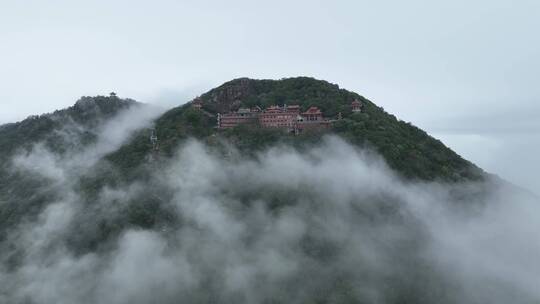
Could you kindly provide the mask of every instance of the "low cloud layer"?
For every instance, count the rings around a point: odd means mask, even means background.
[[[274,147],[249,159],[232,150],[224,157],[213,149],[195,140],[184,143],[173,158],[150,164],[147,179],[120,186],[108,185],[90,203],[71,181],[79,177],[94,163],[81,166],[82,154],[72,153],[61,159],[42,148],[14,161],[17,170],[31,170],[49,180],[55,196],[36,218],[27,219],[12,228],[0,254],[0,303],[311,303],[319,301],[333,303],[357,302],[376,303],[537,303],[540,299],[540,293],[536,285],[540,276],[540,207],[534,199],[497,183],[446,185],[431,183],[411,183],[400,179],[372,152],[359,150],[338,138],[328,137],[318,146],[302,151],[282,146]],[[75,250],[74,240],[87,238],[87,226],[124,216],[130,203],[152,192],[160,210],[166,210],[171,219],[146,227],[128,225],[90,250]],[[104,131],[94,148],[98,156],[121,143],[127,132],[107,138]],[[76,160],[79,166],[65,166]]]

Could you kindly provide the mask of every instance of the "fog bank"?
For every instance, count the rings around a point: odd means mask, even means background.
[[[30,170],[50,180],[54,198],[35,219],[25,221],[12,228],[0,254],[0,303],[295,303],[332,302],[396,303],[406,301],[421,303],[535,303],[540,300],[540,292],[537,286],[540,275],[540,207],[535,199],[496,182],[452,185],[403,181],[373,152],[360,150],[335,137],[327,137],[319,146],[303,151],[279,145],[248,159],[232,149],[225,158],[212,148],[194,140],[183,143],[174,157],[148,167],[149,180],[104,187],[96,200],[89,202],[71,181],[94,163],[84,164],[82,154],[72,153],[59,160],[42,148],[13,162],[17,170]],[[105,240],[92,250],[78,251],[73,244],[92,235],[94,224],[125,216],[129,205],[151,192],[160,210],[166,210],[172,220],[158,220],[148,227],[122,226],[118,234]],[[93,151],[109,151],[98,141]],[[65,166],[75,160],[78,166]]]

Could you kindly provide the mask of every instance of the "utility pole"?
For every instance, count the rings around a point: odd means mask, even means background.
[[[159,154],[159,141],[155,129],[152,129],[150,140],[152,144],[152,151],[150,156],[150,160],[152,161],[156,160]]]

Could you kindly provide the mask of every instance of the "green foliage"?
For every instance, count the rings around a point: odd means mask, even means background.
[[[381,154],[390,166],[405,177],[414,179],[431,180],[458,181],[464,179],[480,179],[484,173],[471,163],[465,160],[443,144],[412,124],[401,121],[358,94],[341,89],[337,85],[307,77],[300,77],[278,80],[263,80],[239,79],[231,81],[202,95],[203,111],[194,109],[189,104],[172,109],[166,113],[156,121],[156,131],[160,140],[160,154],[166,157],[172,155],[180,143],[190,137],[197,138],[211,144],[217,142],[221,138],[229,141],[248,154],[258,151],[277,143],[299,146],[318,142],[323,134],[336,134],[353,144],[372,149]],[[318,106],[327,118],[337,118],[337,113],[341,112],[343,119],[334,122],[331,130],[308,133],[297,136],[291,135],[279,130],[263,129],[252,126],[243,126],[218,132],[215,128],[216,119],[215,114],[241,107],[259,107],[263,108],[278,104],[299,104],[304,111],[311,106]],[[111,155],[108,159],[129,173],[145,160],[151,149],[149,140],[150,130],[144,130],[130,143]],[[362,113],[352,113],[350,105],[354,99],[362,101]]]
[[[154,121],[154,129],[159,139],[159,152],[152,151],[151,129],[141,129],[131,136],[128,143],[111,153],[74,181],[79,209],[63,245],[77,255],[98,252],[107,246],[114,246],[116,239],[128,228],[153,229],[165,233],[182,225],[182,215],[174,204],[175,191],[160,183],[159,175],[168,157],[172,157],[180,145],[190,138],[199,139],[225,158],[230,157],[229,149],[231,145],[240,152],[239,161],[248,159],[258,152],[277,145],[291,146],[301,150],[317,145],[325,134],[337,135],[354,145],[372,149],[380,153],[391,167],[408,179],[455,181],[480,179],[483,175],[482,171],[415,126],[397,119],[358,94],[341,89],[337,85],[305,77],[277,80],[240,79],[231,81],[201,96],[203,103],[202,111],[188,104],[172,109]],[[25,221],[34,222],[47,205],[63,199],[61,191],[53,181],[27,172],[10,170],[9,159],[15,153],[23,153],[39,142],[61,157],[66,151],[82,149],[96,141],[96,134],[92,131],[103,122],[136,103],[113,96],[107,97],[99,96],[94,98],[86,97],[69,109],[30,118],[19,123],[0,126],[0,246],[12,229]],[[322,109],[326,117],[335,118],[341,111],[343,119],[334,121],[331,129],[314,131],[296,135],[277,129],[266,129],[247,125],[225,130],[216,130],[216,113],[240,107],[268,106],[283,103],[300,105],[304,110],[313,105]],[[388,302],[405,303],[416,297],[411,291],[427,290],[433,299],[444,297],[444,291],[425,261],[404,258],[421,246],[412,239],[406,239],[401,244],[393,260],[399,271],[387,282],[382,282]],[[329,203],[306,185],[294,189],[263,184],[259,187],[230,186],[223,194],[224,200],[239,201],[245,206],[254,202],[265,202],[269,212],[278,213],[299,201],[310,202],[310,211]],[[360,204],[353,211],[367,232],[372,223],[396,223],[405,228],[414,226],[404,220],[399,199],[375,196],[370,204]],[[364,283],[351,280],[345,268],[333,280],[317,288],[315,303],[356,303],[355,287]],[[330,264],[337,259],[340,245],[319,235],[315,231],[300,240],[298,246],[310,260]],[[104,189],[130,189],[130,197],[103,199]],[[75,140],[67,141],[59,132],[73,124],[84,126],[84,131],[74,134]],[[356,98],[363,103],[363,113],[351,113],[350,104]],[[14,252],[8,262],[14,266],[23,253]],[[242,213],[242,205],[235,210]],[[291,299],[277,299],[285,303]],[[158,178],[149,178],[154,173]]]
[[[401,121],[358,94],[342,89],[337,85],[307,77],[299,77],[279,80],[254,80],[242,78],[231,81],[201,96],[205,108],[215,111],[231,108],[260,106],[262,108],[272,105],[289,104],[299,104],[304,111],[311,106],[318,106],[326,117],[335,119],[340,111],[343,119],[334,123],[332,132],[344,138],[353,144],[373,149],[382,155],[390,166],[407,178],[430,180],[458,181],[462,179],[477,180],[485,174],[480,169],[464,159],[425,132],[409,123]],[[262,147],[264,142],[277,142],[274,133],[248,129],[240,128],[232,132],[224,132],[225,136],[231,138],[245,146],[256,148]],[[362,101],[362,113],[352,113],[350,105],[354,99]],[[290,141],[290,136],[282,133],[279,138],[293,144],[306,141],[302,136]]]
[[[73,151],[82,150],[96,140],[96,129],[105,121],[115,116],[121,111],[137,104],[135,101],[101,96],[95,97],[83,97],[73,107],[38,116],[32,116],[20,122],[0,126],[0,241],[4,237],[3,233],[7,231],[6,227],[10,227],[20,222],[25,218],[31,219],[36,217],[42,210],[44,206],[57,199],[55,192],[50,189],[54,182],[44,177],[28,172],[12,170],[11,161],[13,157],[26,155],[37,144],[41,144],[49,151],[60,157],[67,151]],[[104,182],[114,180],[109,171],[93,181],[102,181],[98,184],[91,185],[96,192]]]
[[[438,179],[452,181],[467,179],[473,180],[481,178],[483,172],[471,163],[463,159],[458,155],[439,141],[431,137],[425,132],[409,123],[399,121],[394,117],[382,112],[362,113],[357,113],[334,124],[336,133],[347,139],[351,142],[360,145],[366,145],[375,149],[382,155],[391,167],[408,178],[417,178],[427,180],[434,180]]]
[[[306,149],[319,142],[323,134],[335,134],[355,145],[372,149],[381,154],[390,166],[405,177],[410,179],[455,181],[480,179],[484,174],[481,170],[412,124],[401,121],[358,94],[341,89],[337,85],[305,77],[277,80],[236,79],[202,95],[203,110],[195,109],[189,104],[171,109],[155,121],[155,131],[159,139],[159,153],[152,152],[151,129],[140,130],[132,136],[129,142],[106,157],[78,181],[79,190],[89,202],[96,200],[104,186],[113,187],[135,180],[142,181],[147,171],[160,163],[159,159],[172,156],[180,144],[189,138],[196,138],[219,150],[227,157],[225,142],[234,146],[246,157],[277,144],[289,145],[301,149]],[[48,181],[31,175],[9,172],[9,159],[15,153],[23,153],[40,141],[50,150],[60,154],[68,150],[82,149],[96,140],[95,135],[91,130],[124,109],[137,103],[113,97],[98,96],[94,98],[84,97],[68,109],[30,118],[18,123],[0,126],[0,205],[0,228],[19,222],[23,216],[31,216],[38,214],[44,204],[51,201],[51,193],[47,192]],[[304,110],[311,106],[316,106],[322,109],[326,117],[335,118],[340,111],[343,119],[334,122],[331,129],[295,135],[276,129],[265,129],[252,126],[242,126],[227,130],[216,130],[216,113],[240,107],[266,106],[285,104],[300,104]],[[124,219],[99,224],[99,235],[106,237],[126,225],[145,227],[156,225],[156,219],[164,217],[163,207],[155,197],[141,197],[132,201]],[[72,123],[85,126],[84,131],[76,134],[76,139],[68,142],[58,133]],[[363,103],[363,113],[351,113],[350,104],[356,98]],[[285,204],[280,196],[270,192],[268,201],[277,206]],[[158,157],[153,163],[149,162],[151,154]]]
[[[204,106],[212,112],[218,112],[218,110],[223,110],[223,104],[230,105],[233,109],[241,106],[248,107],[260,106],[262,108],[274,105],[291,104],[298,104],[305,110],[311,106],[317,106],[329,117],[336,117],[338,112],[347,113],[351,112],[349,105],[355,98],[366,103],[371,103],[358,94],[341,89],[337,85],[307,77],[298,77],[279,80],[267,80],[237,79],[226,83],[221,86],[206,93],[201,96]],[[234,103],[237,99],[241,103]],[[233,98],[229,95],[233,93]],[[236,98],[238,94],[241,98]]]

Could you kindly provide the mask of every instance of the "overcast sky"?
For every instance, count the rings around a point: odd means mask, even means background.
[[[47,112],[71,105],[82,95],[107,94],[111,91],[140,101],[176,105],[228,80],[239,77],[278,78],[305,75],[327,80],[365,96],[403,120],[410,121],[444,142],[465,157],[487,170],[539,193],[540,147],[540,0],[370,1],[320,1],[316,0],[284,1],[164,1],[105,0],[79,1],[67,0],[33,1],[0,0],[0,123],[20,120],[31,114]]]

